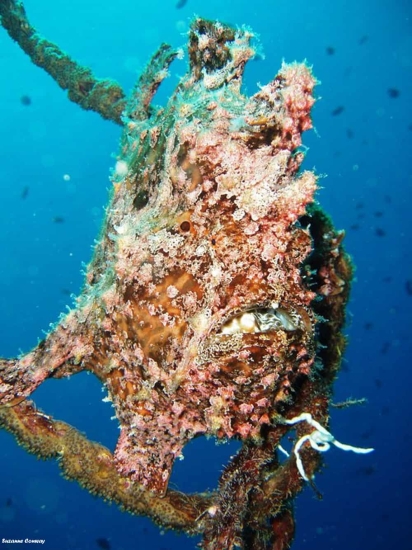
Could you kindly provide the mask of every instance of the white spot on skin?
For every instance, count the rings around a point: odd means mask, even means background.
[[[218,510],[218,508],[215,504],[207,509],[207,513],[212,517],[214,517],[216,514]]]
[[[251,222],[245,227],[244,231],[245,235],[249,235],[250,236],[256,234],[259,230],[259,224],[255,222]]]
[[[209,327],[210,323],[211,314],[210,310],[206,309],[202,312],[200,312],[191,319],[190,322],[191,325],[194,330],[199,333],[203,333],[207,331]]]
[[[128,165],[125,161],[121,160],[120,160],[116,162],[115,169],[115,174],[118,176],[123,177],[127,174],[128,170]]]
[[[179,291],[175,286],[171,285],[167,287],[166,292],[168,297],[171,298],[171,299],[176,297],[179,293]]]
[[[245,211],[242,209],[237,209],[233,214],[233,219],[236,221],[240,221],[245,215]]]
[[[204,255],[205,254],[207,250],[205,246],[203,245],[199,245],[201,246],[198,246],[195,252],[196,256],[200,257]]]

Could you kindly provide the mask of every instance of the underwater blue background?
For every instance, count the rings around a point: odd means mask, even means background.
[[[335,401],[366,397],[366,406],[332,411],[331,431],[342,442],[376,449],[374,453],[363,456],[332,450],[324,456],[326,465],[315,481],[324,498],[320,502],[309,487],[296,501],[297,532],[293,550],[321,550],[411,548],[410,497],[411,493],[412,289],[411,218],[412,194],[412,2],[397,0],[252,0],[189,0],[178,10],[176,0],[98,0],[25,0],[30,23],[79,62],[90,67],[97,77],[113,77],[129,92],[143,66],[162,41],[184,47],[189,23],[194,14],[238,25],[246,24],[259,34],[265,58],[250,62],[246,72],[245,88],[249,94],[274,77],[282,61],[307,60],[321,83],[316,90],[319,99],[313,111],[315,129],[303,135],[308,149],[305,166],[324,176],[317,199],[347,233],[345,243],[357,266],[348,316],[349,344],[335,391]],[[0,27],[0,356],[13,356],[31,348],[82,288],[82,263],[88,263],[101,224],[121,128],[71,103],[47,73],[36,67]],[[46,539],[44,550],[99,550],[98,539],[113,550],[193,550],[198,539],[159,530],[150,520],[132,516],[94,497],[60,476],[56,462],[42,462],[20,449],[10,435],[0,431],[0,538]],[[70,423],[113,450],[119,430],[97,380],[83,373],[69,380],[47,381],[34,395],[35,402],[48,413]],[[177,463],[171,482],[186,491],[212,489],[236,444],[218,446],[202,437],[185,447],[185,460]],[[185,69],[184,61],[176,61],[156,100],[163,103]]]

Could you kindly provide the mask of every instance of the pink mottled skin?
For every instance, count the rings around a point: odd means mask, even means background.
[[[305,64],[284,65],[275,79],[250,98],[241,93],[241,78],[245,62],[252,54],[249,32],[238,31],[225,64],[216,68],[207,68],[207,50],[217,44],[204,43],[205,69],[198,74],[190,70],[165,108],[146,121],[126,121],[120,157],[128,170],[113,174],[113,194],[102,236],[87,274],[85,287],[74,310],[61,320],[39,347],[18,360],[2,360],[0,375],[0,403],[7,404],[27,396],[48,376],[62,377],[87,369],[92,372],[105,384],[121,428],[115,455],[118,471],[161,495],[166,491],[173,463],[189,440],[198,435],[259,440],[262,426],[271,422],[278,407],[288,399],[298,378],[310,374],[315,356],[314,317],[310,305],[315,295],[302,283],[301,266],[313,248],[309,232],[298,223],[315,196],[316,178],[312,172],[298,172],[304,154],[298,151],[302,132],[311,128],[310,114],[315,80]],[[267,329],[224,331],[224,327],[247,311],[264,312],[271,308],[280,317]]]

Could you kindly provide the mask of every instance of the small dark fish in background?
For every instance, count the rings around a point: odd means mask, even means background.
[[[375,213],[374,211],[374,216],[378,218],[381,218],[383,216],[383,212],[381,211],[376,211]]]
[[[11,497],[8,497],[6,500],[6,507],[11,507],[13,505],[13,501]]]
[[[344,78],[348,78],[351,74],[353,70],[352,66],[350,66],[346,68],[344,72]]]
[[[335,53],[335,48],[330,46],[329,45],[326,49],[327,56],[328,55],[334,55]]]
[[[364,44],[368,41],[369,37],[366,35],[365,35],[361,37],[358,42],[359,45],[363,45]]]
[[[389,88],[387,91],[388,94],[390,98],[394,98],[394,99],[399,97],[400,93],[401,92],[397,89],[395,88]]]
[[[411,296],[412,296],[412,279],[408,279],[405,284],[405,289],[407,294]]]
[[[352,129],[348,128],[347,127],[346,134],[348,138],[348,139],[352,139],[354,136],[354,131],[353,133]]]
[[[390,348],[390,342],[387,342],[386,340],[382,346],[380,352],[382,355],[386,355]]]
[[[62,216],[54,216],[52,219],[53,223],[55,223],[59,224],[64,223],[65,220],[64,219]]]
[[[338,106],[331,112],[332,116],[337,116],[341,114],[344,110],[345,109],[344,106]]]
[[[386,235],[386,232],[381,228],[377,227],[376,229],[375,227],[375,234],[380,237],[382,237]]]
[[[188,0],[178,0],[177,5],[176,3],[176,8],[179,9],[183,8],[186,5],[187,1]]]
[[[96,541],[97,544],[99,548],[100,548],[103,550],[111,550],[111,546],[110,543],[107,538],[97,538]]]
[[[32,101],[30,96],[26,95],[24,95],[20,97],[20,101],[22,105],[27,106],[31,105]]]
[[[373,327],[373,323],[371,322],[368,322],[364,323],[364,328],[365,330],[369,330]]]
[[[24,186],[24,188],[23,188],[20,196],[22,200],[26,199],[29,193],[29,186]]]
[[[369,476],[375,473],[376,472],[376,468],[373,466],[364,466],[362,467],[361,467],[356,470],[356,474],[359,475],[365,476]]]
[[[369,430],[365,430],[361,435],[361,438],[365,440],[370,438],[373,434],[373,430],[371,429],[367,429]]]

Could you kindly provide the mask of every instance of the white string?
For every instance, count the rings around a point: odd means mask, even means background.
[[[310,413],[303,413],[291,419],[284,419],[285,424],[293,425],[304,421],[316,429],[314,431],[301,437],[296,443],[294,450],[298,470],[301,476],[304,480],[309,481],[309,478],[306,474],[300,454],[300,450],[307,440],[312,448],[319,452],[327,452],[330,448],[331,444],[344,451],[350,451],[359,454],[366,454],[372,452],[374,448],[364,448],[356,447],[346,444],[341,443],[335,439],[335,437],[318,422],[314,419]]]

